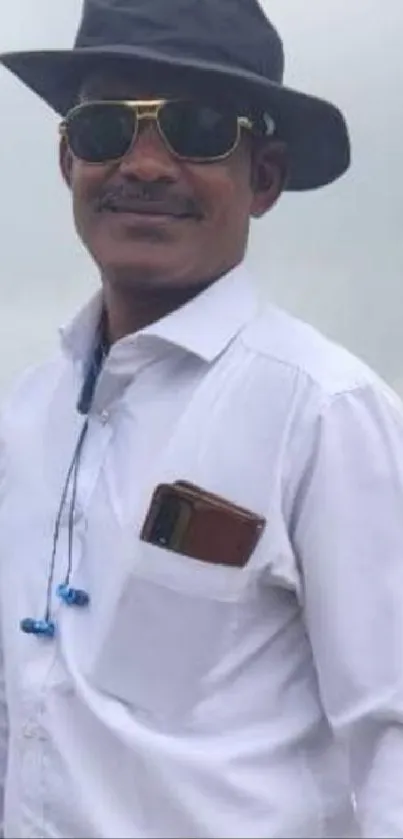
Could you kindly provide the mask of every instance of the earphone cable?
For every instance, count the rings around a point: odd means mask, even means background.
[[[72,479],[72,489],[69,510],[68,537],[68,566],[64,582],[64,586],[69,586],[73,565],[73,553],[75,516],[76,510],[78,479],[80,471],[81,459],[83,451],[85,438],[88,428],[88,420],[85,426],[85,432],[76,456]]]
[[[79,461],[84,442],[88,431],[88,419],[87,417],[81,431],[66,478],[56,519],[53,535],[52,552],[47,585],[47,589],[45,615],[45,622],[50,621],[51,613],[52,593],[54,578],[56,561],[57,549],[59,541],[61,523],[73,473],[76,472],[76,476],[75,483],[77,484],[78,469],[76,468]],[[69,522],[69,544],[70,542],[70,520]],[[74,509],[72,516],[70,512],[70,517],[74,518]]]

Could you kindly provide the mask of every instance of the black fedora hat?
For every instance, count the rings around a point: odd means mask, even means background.
[[[346,123],[339,109],[327,101],[284,87],[284,54],[281,38],[267,18],[257,0],[85,0],[82,20],[73,50],[17,52],[0,55],[0,62],[62,116],[75,104],[83,81],[94,69],[107,68],[117,62],[140,68],[186,70],[188,78],[198,79],[211,84],[213,90],[220,88],[251,107],[269,112],[275,122],[279,136],[288,144],[291,168],[288,190],[304,190],[326,185],[345,173],[350,163],[350,145]]]

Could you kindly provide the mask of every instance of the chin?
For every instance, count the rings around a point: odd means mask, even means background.
[[[173,265],[169,266],[168,262],[145,260],[103,266],[103,277],[110,285],[122,289],[145,293],[169,291],[183,289],[196,284],[190,277]]]

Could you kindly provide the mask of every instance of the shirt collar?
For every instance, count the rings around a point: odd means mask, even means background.
[[[130,344],[138,340],[139,336],[150,336],[174,346],[180,347],[208,362],[214,361],[226,348],[257,311],[258,302],[253,279],[243,264],[242,265],[235,268],[188,303],[146,328],[135,334],[127,336],[118,343]],[[86,362],[96,342],[103,304],[102,292],[98,292],[67,327],[62,327],[60,331],[63,349],[76,361]]]

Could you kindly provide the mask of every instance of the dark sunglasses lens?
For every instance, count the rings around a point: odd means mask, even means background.
[[[123,105],[88,104],[75,112],[66,120],[68,142],[75,156],[81,160],[90,163],[101,163],[118,159],[126,154],[131,145],[136,125],[136,117],[135,112]]]
[[[171,102],[164,105],[160,110],[159,119],[160,128],[173,151],[181,157],[191,159],[215,160],[227,154],[233,147],[236,141],[238,128],[236,116],[221,113],[212,108],[187,102]]]

